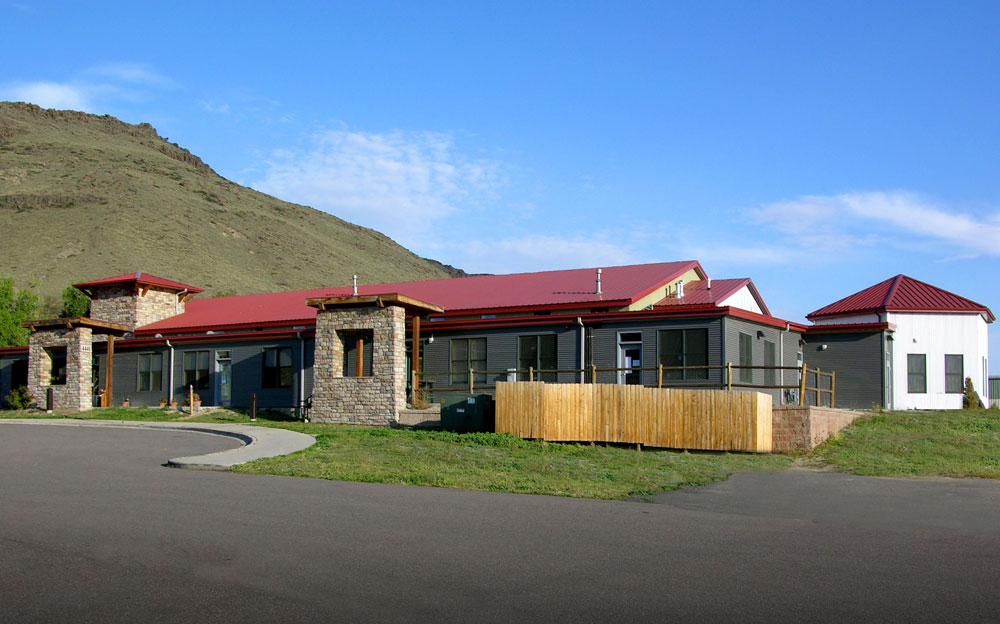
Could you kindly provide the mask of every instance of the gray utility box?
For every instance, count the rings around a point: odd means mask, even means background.
[[[495,428],[495,410],[493,397],[487,394],[449,393],[444,393],[440,395],[441,407],[441,426],[443,430],[458,432],[493,432]]]

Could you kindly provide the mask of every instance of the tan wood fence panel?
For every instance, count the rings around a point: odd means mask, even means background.
[[[771,427],[771,397],[764,393],[716,390],[660,389],[631,385],[591,384],[556,384],[540,382],[498,382],[496,389],[496,431],[524,438],[539,438],[551,441],[604,442],[626,443],[668,448],[770,452],[772,448]]]

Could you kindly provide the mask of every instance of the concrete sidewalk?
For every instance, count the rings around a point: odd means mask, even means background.
[[[244,445],[238,448],[198,456],[182,457],[165,460],[167,465],[179,468],[211,470],[227,470],[234,466],[259,459],[289,454],[312,446],[315,442],[315,437],[283,429],[237,424],[227,424],[93,420],[57,419],[0,419],[0,423],[62,426],[131,428],[169,430],[225,436],[240,440]]]

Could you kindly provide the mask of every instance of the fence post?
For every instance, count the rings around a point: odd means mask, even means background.
[[[469,394],[474,394],[474,372],[472,367],[470,367],[469,372]]]
[[[830,407],[833,408],[835,407],[835,370],[831,374],[831,398]]]
[[[806,378],[808,370],[805,362],[803,362],[801,374],[800,385],[799,406],[804,406],[804,398],[806,383]]]
[[[727,391],[731,392],[732,388],[732,366],[731,362],[727,362]]]
[[[529,383],[534,381],[534,371],[533,367],[529,367],[528,372],[529,380],[528,378]]]
[[[250,399],[250,418],[251,422],[255,422],[257,418],[257,399],[256,394],[251,394]]]
[[[657,387],[658,389],[662,388],[663,372],[663,366],[661,362],[658,366]]]
[[[591,369],[591,383],[596,385],[597,381],[596,376],[597,372],[596,369],[596,365],[592,364]]]
[[[819,367],[817,365],[816,374],[816,406],[821,408],[821,398],[822,394],[821,381],[821,372]]]

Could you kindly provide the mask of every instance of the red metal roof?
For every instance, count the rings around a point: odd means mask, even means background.
[[[971,313],[983,314],[988,322],[993,322],[995,318],[991,311],[985,306],[960,296],[904,275],[900,274],[840,300],[806,315],[807,319],[823,318],[851,314],[885,312]]]
[[[754,285],[749,278],[737,278],[735,279],[720,279],[711,281],[711,288],[709,288],[707,280],[686,283],[683,288],[684,294],[683,298],[665,298],[653,305],[657,307],[666,306],[699,305],[718,305],[740,290],[747,285],[766,315],[770,315],[768,308]]]
[[[596,268],[501,275],[492,275],[359,286],[359,295],[398,294],[441,306],[449,314],[492,311],[509,311],[514,308],[535,307],[628,305],[694,268],[704,277],[705,272],[695,260],[602,268],[602,294],[596,294]],[[139,328],[135,334],[148,334],[186,329],[204,329],[231,326],[312,324],[317,310],[305,305],[305,299],[351,295],[351,287],[340,287],[276,293],[203,299],[188,302],[184,314]]]
[[[147,273],[137,272],[128,274],[100,279],[72,285],[80,290],[86,290],[94,287],[98,287],[122,284],[150,285],[163,287],[171,290],[182,291],[186,290],[190,292],[197,293],[203,292],[203,289],[171,280],[152,275]]]

